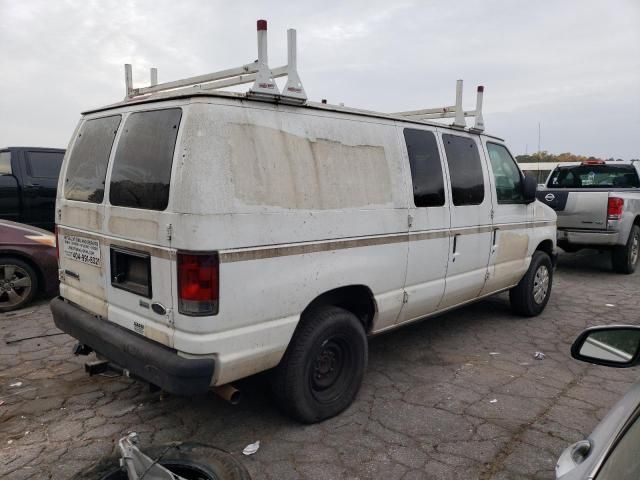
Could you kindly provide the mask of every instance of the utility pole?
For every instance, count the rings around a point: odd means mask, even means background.
[[[542,152],[541,151],[541,122],[538,122],[538,153]]]

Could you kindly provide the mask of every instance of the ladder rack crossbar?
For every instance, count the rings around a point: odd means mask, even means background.
[[[484,126],[482,112],[482,107],[484,86],[477,86],[476,108],[473,110],[464,110],[462,106],[462,91],[463,83],[461,79],[456,82],[456,103],[452,106],[448,106],[407,111],[393,113],[392,115],[398,116],[417,121],[433,119],[454,118],[453,126],[462,128],[466,128],[465,118],[470,117],[475,117],[475,123],[472,129],[478,131],[484,131]]]
[[[455,112],[455,106],[447,106],[449,107],[444,107],[430,108],[410,111],[406,111],[393,113],[393,115],[400,116],[404,116],[408,117],[419,116],[430,114],[443,113]]]
[[[240,75],[225,79],[210,82],[199,85],[202,90],[212,90],[254,82],[257,77],[257,73],[250,73],[252,74]],[[278,67],[271,70],[271,78],[279,78],[287,75],[287,66],[281,66],[283,67]]]
[[[437,113],[431,113],[420,115],[403,116],[410,120],[424,120],[428,119],[449,118],[456,118],[456,112],[441,112]],[[474,117],[477,115],[475,110],[470,111],[463,111],[464,117]]]
[[[129,96],[136,96],[143,95],[190,86],[207,83],[232,77],[236,77],[245,74],[252,74],[257,72],[256,63],[252,63],[239,67],[216,72],[158,84],[154,86],[144,87],[134,89]]]

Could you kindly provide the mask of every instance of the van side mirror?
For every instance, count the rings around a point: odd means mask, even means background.
[[[571,353],[574,359],[586,362],[601,365],[621,368],[634,366],[640,363],[640,326],[602,326],[589,328],[582,332],[571,347]]]
[[[537,186],[537,181],[535,177],[529,175],[525,175],[523,183],[523,191],[524,203],[529,204],[536,200]]]

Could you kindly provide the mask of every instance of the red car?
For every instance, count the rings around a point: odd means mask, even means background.
[[[5,312],[24,307],[39,293],[51,294],[58,289],[58,274],[56,244],[56,238],[51,232],[27,225],[4,220],[0,220],[0,312]]]

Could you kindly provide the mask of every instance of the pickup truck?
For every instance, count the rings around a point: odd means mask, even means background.
[[[591,160],[577,164],[560,164],[551,172],[545,186],[539,189],[537,196],[539,200],[554,209],[557,214],[557,245],[566,251],[573,252],[585,248],[593,248],[610,251],[614,271],[627,274],[635,272],[638,262],[640,247],[640,170],[637,162]]]
[[[53,148],[19,147],[0,148],[0,219],[23,223],[52,231],[55,227],[55,205],[58,177],[65,150]]]

